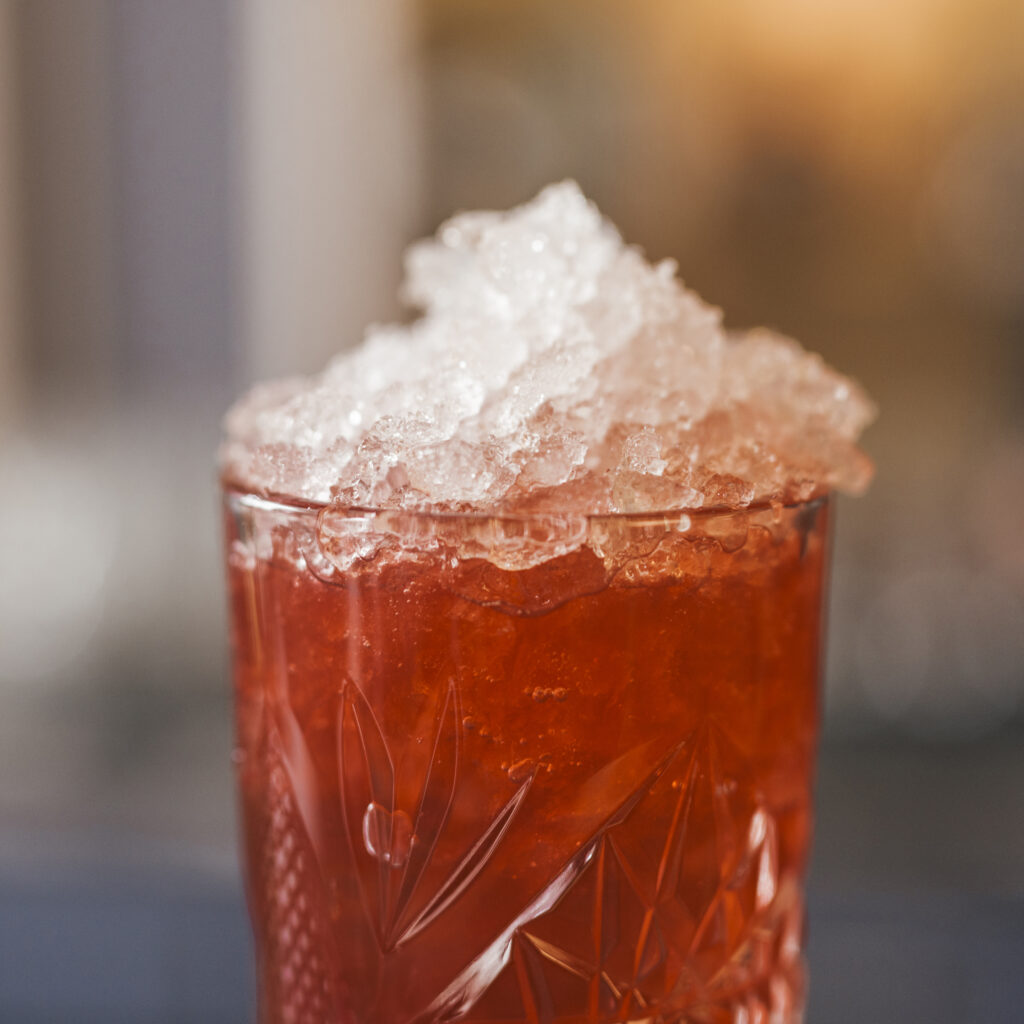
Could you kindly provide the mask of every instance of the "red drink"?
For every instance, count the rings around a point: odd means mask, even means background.
[[[238,745],[249,903],[256,939],[263,1022],[558,1021],[796,1022],[803,1004],[802,886],[811,828],[811,783],[817,728],[821,614],[827,527],[826,502],[739,513],[591,518],[581,546],[524,570],[502,569],[484,558],[489,537],[551,532],[558,522],[419,515],[354,517],[303,510],[231,493],[227,496]],[[361,560],[327,559],[350,527],[405,536]]]

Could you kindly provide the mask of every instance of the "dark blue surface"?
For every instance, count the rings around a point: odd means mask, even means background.
[[[230,886],[186,877],[140,876],[96,877],[52,887],[38,883],[0,886],[0,1020],[6,1024],[38,1024],[67,1021],[76,1024],[244,1024],[254,1020],[248,926],[239,892]]]
[[[249,933],[239,890],[230,884],[184,874],[105,871],[54,886],[42,882],[0,882],[0,1020],[7,1024],[65,1021],[83,1024],[244,1024],[253,1020]],[[810,900],[811,972],[810,1024],[905,1024],[914,1020],[938,1024],[1020,1024],[1024,1002],[1024,901],[997,900],[960,894],[842,896],[817,892]]]
[[[936,1024],[1017,1024],[1024,1019],[1024,901],[1003,901],[960,894],[840,896],[812,893],[809,916],[809,952],[811,984],[808,1024],[907,1024],[920,1021]]]

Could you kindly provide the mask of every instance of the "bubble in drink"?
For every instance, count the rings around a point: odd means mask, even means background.
[[[320,377],[259,387],[229,413],[223,459],[247,888],[259,963],[261,1020],[395,1024],[449,1021],[799,1021],[804,1000],[803,885],[811,828],[810,784],[817,733],[821,620],[830,490],[863,490],[871,470],[856,441],[874,410],[860,389],[792,342],[765,332],[727,336],[717,315],[678,282],[671,264],[648,265],[569,183],[508,214],[460,214],[409,253],[406,296],[424,312],[412,326],[372,329],[362,347],[337,359]]]

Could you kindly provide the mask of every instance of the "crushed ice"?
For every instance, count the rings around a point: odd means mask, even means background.
[[[407,253],[404,297],[424,314],[409,326],[372,327],[361,346],[336,357],[320,376],[260,385],[228,413],[222,461],[226,480],[254,492],[349,508],[573,512],[603,513],[726,507],[805,499],[834,488],[856,493],[867,485],[872,469],[856,442],[875,409],[860,387],[790,340],[764,330],[727,335],[718,313],[681,284],[670,261],[652,265],[622,238],[572,181],[548,187],[532,201],[513,211],[460,213]]]

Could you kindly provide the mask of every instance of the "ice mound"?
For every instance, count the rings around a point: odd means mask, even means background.
[[[803,500],[835,488],[859,493],[869,481],[872,465],[855,443],[875,411],[861,388],[788,339],[764,330],[729,336],[718,313],[681,285],[672,261],[652,265],[627,244],[572,182],[550,186],[532,201],[513,211],[460,213],[408,251],[404,297],[424,314],[409,326],[371,327],[362,346],[337,357],[320,376],[260,385],[228,412],[222,461],[226,482],[258,493],[347,508],[572,512],[601,513],[732,507]]]

